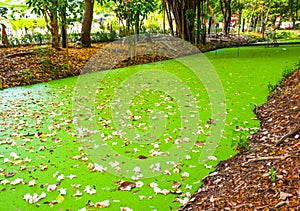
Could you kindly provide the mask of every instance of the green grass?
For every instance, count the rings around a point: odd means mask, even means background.
[[[299,59],[300,46],[286,46],[277,48],[250,47],[223,49],[205,54],[215,69],[223,86],[226,102],[226,122],[220,143],[213,149],[216,160],[211,159],[204,163],[198,161],[203,149],[207,150],[210,143],[204,143],[212,137],[215,125],[207,124],[207,120],[212,117],[219,125],[223,113],[213,112],[208,96],[221,90],[214,90],[215,79],[206,74],[204,66],[197,67],[201,77],[192,72],[179,62],[174,60],[89,75],[64,79],[32,86],[7,89],[0,92],[1,103],[0,108],[0,156],[0,167],[3,171],[0,178],[2,182],[6,179],[11,181],[21,177],[25,184],[0,184],[0,207],[4,210],[56,210],[79,209],[85,207],[88,202],[110,201],[110,206],[105,210],[118,210],[122,207],[129,207],[135,210],[163,210],[176,209],[180,206],[180,202],[174,202],[177,197],[182,200],[197,190],[203,177],[207,175],[219,161],[227,159],[236,153],[232,148],[232,140],[241,137],[235,130],[237,126],[242,126],[247,133],[255,131],[260,125],[252,111],[255,105],[265,103],[269,92],[268,84],[277,84],[285,70],[295,69]],[[145,176],[137,181],[143,181],[143,186],[134,188],[130,191],[119,191],[116,182],[121,179],[132,182],[130,178],[120,178],[119,175],[132,175],[132,169],[140,163],[147,165],[163,158],[150,156],[151,149],[159,149],[163,152],[172,150],[178,158],[177,163],[169,166],[170,175],[152,172],[144,166],[140,166]],[[56,200],[59,195],[59,191],[47,192],[48,185],[57,183],[57,177],[52,176],[58,171],[66,177],[57,188],[66,188],[67,193],[62,202],[50,208],[48,202]],[[104,172],[94,172],[88,169],[89,162],[103,164],[121,159],[119,166],[124,170],[116,173],[113,167]],[[177,151],[171,147],[176,139],[182,139],[185,135],[195,139],[200,146],[203,141],[202,149],[196,146],[183,145],[187,151]],[[150,186],[154,182],[162,189],[172,190],[173,182],[181,182],[182,194],[156,194]],[[80,138],[79,133],[70,121],[77,116],[81,126],[92,129],[97,129],[101,132]],[[191,125],[187,124],[188,129],[185,134],[181,128],[182,111],[190,114],[195,111],[191,108],[199,108],[198,113],[193,113],[196,117],[189,117]],[[47,197],[34,204],[23,201],[23,195],[46,192]],[[161,75],[161,81],[152,80],[152,86],[143,86],[143,74],[152,73],[151,78]],[[118,98],[126,98],[128,93],[132,101],[118,108]],[[77,191],[71,184],[81,184],[80,191],[84,194],[79,197],[71,196]],[[198,64],[199,56],[190,56],[183,60],[189,63]],[[83,191],[87,185],[95,188],[98,194],[90,195]],[[142,134],[140,139],[127,138],[121,135],[121,129],[129,135]],[[128,127],[129,123],[135,132],[121,127],[123,115],[129,119],[124,119]],[[14,151],[20,158],[15,161],[9,154]],[[30,188],[27,182],[36,179],[36,186]],[[199,135],[192,135],[195,121]],[[13,171],[16,175],[7,179],[4,175]],[[168,85],[163,83],[170,76],[174,76]],[[137,160],[139,155],[147,156],[147,159]],[[26,157],[31,158],[30,162],[22,163]],[[74,179],[67,178],[69,174],[77,175]],[[193,94],[193,98],[185,98],[187,93]],[[74,104],[74,98],[84,104]],[[183,99],[195,105],[189,107]],[[3,163],[5,158],[9,158],[12,162]],[[189,177],[182,176],[183,172],[189,172]],[[88,83],[80,84],[88,76]],[[26,166],[25,170],[21,171],[20,166]],[[101,134],[105,140],[98,140]],[[109,149],[115,153],[108,155]],[[97,87],[97,92],[90,88]],[[188,154],[192,159],[185,159]],[[47,170],[40,170],[47,165]],[[162,88],[169,89],[166,93]],[[96,100],[90,97],[96,95]],[[130,109],[131,114],[125,112]],[[133,91],[140,90],[139,94]],[[75,108],[80,110],[74,113]],[[95,149],[95,144],[100,146]]]

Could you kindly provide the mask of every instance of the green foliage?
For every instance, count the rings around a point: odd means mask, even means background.
[[[43,58],[48,58],[46,57],[53,56],[55,54],[52,49],[51,49],[47,46],[39,46],[35,48],[36,51],[36,55]]]
[[[58,13],[61,20],[61,22],[65,22],[67,24],[72,24],[72,23],[77,21],[81,21],[83,17],[82,14],[83,14],[82,12],[84,8],[84,1],[72,0],[67,0],[65,1],[59,1],[58,8]]]
[[[298,36],[294,31],[288,30],[282,30],[280,31],[276,34],[276,37],[279,39],[286,39],[299,38],[299,34]]]
[[[23,68],[20,72],[20,73],[22,76],[24,81],[28,84],[30,84],[31,77],[33,76],[33,72],[30,72],[32,71],[28,68],[24,69]]]
[[[186,9],[185,15],[187,22],[189,25],[192,25],[195,20],[196,16],[196,14],[194,10],[190,9],[188,9],[187,11]]]
[[[270,168],[270,170],[269,171],[264,173],[265,176],[269,176],[269,177],[274,184],[276,181],[276,176],[278,173],[274,168]]]
[[[8,11],[7,7],[0,7],[0,18],[5,18],[6,20],[7,16],[7,11]]]
[[[283,78],[290,76],[295,70],[293,69],[288,69],[288,68],[284,70],[282,74]]]
[[[92,33],[91,36],[91,42],[95,43],[98,42],[104,42],[113,41],[117,39],[117,35],[115,31],[110,32],[106,32],[101,30],[102,31],[95,32],[97,33]]]
[[[267,85],[269,93],[269,94],[273,93],[276,89],[278,87],[282,84],[282,80],[278,81],[277,83],[273,84],[269,82],[268,83],[268,87]],[[282,73],[282,78],[285,78],[291,75],[295,70],[294,68],[286,68]]]
[[[58,0],[47,1],[41,0],[27,0],[26,3],[28,7],[32,8],[33,13],[34,13],[40,16],[44,16],[45,12],[49,12],[53,15],[55,16],[57,12],[57,14],[61,21],[66,21],[67,25],[75,21],[78,21],[82,19],[82,13],[84,5],[84,1],[72,0],[64,0],[66,1]],[[46,7],[47,11],[44,11]],[[65,17],[65,20],[61,20],[64,19]]]
[[[145,26],[147,30],[151,33],[155,33],[159,32],[160,28],[159,24],[157,22],[155,23],[151,23]]]
[[[51,41],[51,35],[49,34],[33,33],[35,34],[26,34],[22,36],[17,38],[13,37],[9,38],[9,46],[7,47],[14,47],[23,45],[27,46],[28,45],[36,44],[40,45],[48,43],[52,42]],[[99,31],[91,34],[91,40],[93,43],[104,42],[113,41],[119,38],[116,32],[116,31],[109,32]],[[77,42],[78,38],[80,37],[80,33],[71,33],[68,37],[68,41],[71,42]]]
[[[11,20],[10,23],[12,27],[13,30],[17,30],[24,29],[25,27],[30,30],[32,30],[37,27],[45,27],[45,20],[40,18],[36,19],[30,19],[20,18],[22,19],[15,20]]]
[[[141,27],[143,25],[143,21],[147,18],[148,14],[149,14],[155,10],[157,3],[156,1],[152,0],[133,0],[126,2],[128,1],[122,0],[114,0],[116,7],[114,11],[116,15],[120,21],[125,20],[127,21],[131,30],[135,27],[137,26]]]
[[[276,172],[274,168],[271,168],[268,173],[270,175],[271,179],[272,182],[276,182],[276,175],[278,174],[277,170]]]
[[[268,87],[269,94],[273,93],[276,89],[279,85],[280,87],[280,82],[278,82],[274,84],[273,84],[270,82],[268,82],[267,89]]]
[[[232,142],[231,147],[235,150],[239,150],[244,149],[249,150],[251,141],[250,142],[248,135],[249,137],[249,128],[246,128],[246,124],[242,122],[243,123],[236,121],[232,124],[236,125],[236,127],[232,132]]]
[[[19,19],[20,18],[24,18],[25,16],[25,8],[19,7],[13,7],[15,6],[11,7],[11,14],[9,15],[10,19],[15,20]],[[18,16],[18,18],[16,18],[16,13]]]
[[[33,34],[26,34],[22,36],[17,38],[13,37],[9,38],[9,46],[7,47],[14,47],[22,45],[41,44],[39,45],[51,42],[51,35],[47,33],[48,34],[35,33]]]

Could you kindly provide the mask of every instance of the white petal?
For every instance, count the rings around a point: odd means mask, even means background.
[[[214,161],[218,160],[217,159],[215,156],[208,156],[208,159]]]

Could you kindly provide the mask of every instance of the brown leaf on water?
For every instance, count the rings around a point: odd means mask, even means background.
[[[181,187],[181,183],[179,182],[174,182],[172,185],[173,190],[174,189],[179,189],[177,188]]]
[[[129,191],[134,188],[136,187],[136,183],[135,183],[128,181],[123,181],[121,182],[120,183],[118,189],[118,190],[125,191]]]
[[[15,176],[16,173],[14,172],[5,172],[4,174],[6,178],[10,178],[14,176]]]
[[[148,157],[143,155],[139,155],[138,158],[139,159],[147,159]]]

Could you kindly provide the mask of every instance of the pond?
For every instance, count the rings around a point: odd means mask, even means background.
[[[122,207],[134,210],[175,210],[188,200],[201,184],[201,179],[213,171],[218,162],[228,159],[239,151],[232,150],[240,143],[247,144],[245,140],[239,140],[258,130],[259,124],[253,112],[254,107],[264,103],[271,88],[286,74],[298,66],[300,45],[277,47],[246,47],[223,49],[173,60],[84,75],[30,86],[11,88],[0,91],[0,172],[0,207],[4,210],[53,210],[77,210],[94,209],[104,207],[108,210],[118,210]]]

